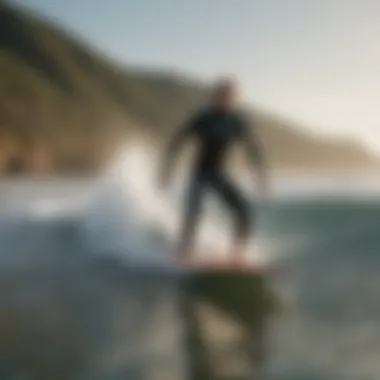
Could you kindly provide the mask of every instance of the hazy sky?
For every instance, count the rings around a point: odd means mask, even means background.
[[[37,10],[74,30],[104,51],[121,61],[127,63],[176,67],[208,79],[216,76],[220,73],[233,72],[240,77],[246,99],[319,131],[337,133],[345,132],[360,137],[380,150],[380,0],[14,0]]]

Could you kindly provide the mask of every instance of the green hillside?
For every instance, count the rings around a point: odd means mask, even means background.
[[[52,24],[0,0],[0,173],[7,174],[19,173],[92,172],[102,167],[113,150],[114,143],[122,138],[127,140],[132,132],[142,132],[159,142],[185,117],[186,113],[201,104],[207,94],[207,88],[181,73],[147,72],[134,68],[124,67],[99,53],[75,36]],[[305,133],[289,123],[253,110],[252,117],[259,126],[259,131],[272,166],[277,169],[286,169],[323,171],[367,169],[376,170],[380,164],[355,142],[323,140]]]

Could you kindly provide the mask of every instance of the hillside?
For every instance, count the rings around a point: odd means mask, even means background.
[[[184,117],[188,111],[198,106],[205,98],[208,90],[202,85],[178,73],[148,72],[122,66],[105,57],[73,35],[35,16],[14,7],[0,0],[0,173],[7,174],[17,173],[92,172],[103,166],[113,149],[113,144],[122,138],[126,139],[134,132],[144,133],[158,141],[165,137]],[[328,141],[307,134],[291,124],[274,117],[265,115],[257,110],[250,112],[258,125],[263,143],[267,150],[271,164],[276,169],[289,170],[336,171],[340,170],[349,171],[358,169],[377,170],[380,164],[360,146],[350,141]]]

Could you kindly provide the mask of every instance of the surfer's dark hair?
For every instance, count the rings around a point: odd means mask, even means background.
[[[216,94],[222,92],[233,90],[237,86],[237,82],[235,78],[232,76],[227,76],[220,78],[215,81],[215,82],[212,89],[212,93]]]

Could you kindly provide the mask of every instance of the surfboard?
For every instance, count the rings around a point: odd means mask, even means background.
[[[262,262],[263,261],[253,259],[230,257],[221,257],[220,252],[215,252],[215,255],[200,256],[198,252],[187,258],[183,258],[177,259],[180,265],[185,268],[199,272],[206,271],[233,271],[246,272],[254,274],[265,274],[269,269],[269,265]]]
[[[221,255],[222,252],[211,251],[216,255],[200,255],[198,251],[188,257],[177,259],[178,264],[189,275],[187,285],[190,291],[216,303],[223,309],[234,310],[244,317],[245,320],[249,322],[254,318],[255,313],[265,310],[271,313],[280,311],[283,307],[280,307],[281,303],[269,284],[272,276],[278,270],[273,263],[264,261],[259,259],[242,257],[238,259],[232,255]]]

